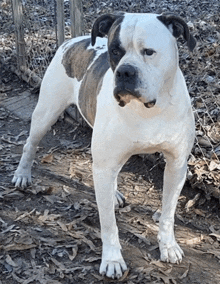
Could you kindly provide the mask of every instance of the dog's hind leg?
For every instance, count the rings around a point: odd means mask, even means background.
[[[163,199],[162,204],[162,211],[161,216],[159,222],[159,229],[158,238],[161,257],[160,258],[162,261],[174,263],[180,263],[184,254],[182,250],[175,240],[174,231],[174,216],[179,196],[184,184],[186,176],[187,168],[187,160],[184,156],[182,159],[174,159],[170,156],[166,155],[166,165],[164,175]]]
[[[123,194],[119,191],[118,192],[117,187],[116,185],[115,194],[115,208],[124,207],[125,205],[125,198]]]
[[[32,118],[30,132],[29,136],[25,145],[24,144],[23,153],[20,162],[12,180],[16,187],[25,187],[31,183],[31,168],[35,155],[37,147],[40,141],[53,124],[56,122],[59,116],[71,103],[71,95],[70,93],[73,88],[71,83],[71,79],[67,77],[63,70],[58,70],[56,65],[54,67],[52,63],[49,67],[42,84],[40,92],[39,100],[35,109],[33,113]],[[61,69],[62,69],[62,66],[58,66]]]
[[[121,207],[124,207],[125,205],[125,198],[123,194],[117,189],[118,185],[117,184],[117,177],[114,182],[115,191],[114,196],[115,196],[114,201],[115,205],[115,209],[117,209]]]

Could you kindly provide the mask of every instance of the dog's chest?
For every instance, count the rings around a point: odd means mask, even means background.
[[[118,106],[116,102],[108,103],[107,108],[103,108],[104,103],[98,107],[97,118],[99,122],[101,133],[104,128],[110,129],[112,137],[120,137],[115,140],[118,142],[120,138],[120,143],[128,148],[133,154],[160,152],[167,152],[171,150],[178,153],[179,149],[187,147],[187,141],[193,139],[194,133],[194,125],[192,119],[191,108],[188,109],[185,114],[180,115],[180,112],[176,112],[170,108],[163,110],[156,106],[151,109],[147,109],[139,102],[134,100],[122,108]],[[100,101],[102,99],[103,93],[101,93],[99,99]],[[173,112],[173,117],[169,114]]]

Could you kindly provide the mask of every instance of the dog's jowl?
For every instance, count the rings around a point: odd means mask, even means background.
[[[184,78],[178,64],[178,53],[176,37],[183,36],[191,52],[195,46],[195,41],[184,21],[177,16],[170,14],[157,15],[153,14],[137,14],[115,13],[101,16],[95,21],[91,35],[72,39],[66,42],[60,47],[47,70],[42,83],[38,103],[32,117],[30,133],[24,148],[22,157],[13,179],[14,185],[24,187],[31,183],[31,168],[38,143],[63,111],[71,104],[75,104],[85,119],[93,129],[92,141],[93,175],[101,226],[101,234],[103,246],[100,273],[113,278],[120,278],[127,267],[122,256],[115,216],[114,208],[116,202],[122,203],[123,196],[117,191],[117,176],[123,165],[132,154],[163,152],[166,161],[163,190],[162,211],[160,219],[158,237],[161,260],[173,263],[178,263],[182,261],[183,252],[175,240],[174,231],[174,216],[178,198],[185,181],[187,166],[187,159],[194,142],[194,119],[189,96]]]

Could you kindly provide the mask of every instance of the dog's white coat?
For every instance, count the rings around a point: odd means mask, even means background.
[[[158,237],[161,256],[161,260],[176,263],[181,262],[183,253],[176,241],[174,235],[174,215],[179,195],[185,180],[187,168],[187,159],[194,141],[194,119],[189,96],[183,76],[178,65],[178,52],[175,39],[167,28],[153,14],[126,14],[121,26],[120,38],[126,53],[119,64],[128,63],[141,69],[140,80],[142,84],[139,90],[144,101],[157,100],[156,105],[148,110],[143,103],[137,100],[132,100],[124,107],[119,106],[113,95],[114,81],[114,74],[110,68],[104,76],[102,87],[97,99],[97,109],[92,139],[93,173],[96,197],[100,218],[103,249],[100,273],[112,277],[120,277],[126,265],[121,254],[121,249],[115,217],[114,206],[114,197],[117,186],[117,177],[120,170],[128,158],[133,154],[163,152],[166,162],[163,193],[162,212],[160,219]],[[31,167],[38,143],[65,108],[73,103],[78,105],[78,93],[81,82],[67,76],[62,63],[63,53],[68,46],[66,44],[65,49],[61,46],[49,66],[42,83],[39,100],[32,117],[30,135],[25,146],[21,160],[13,180],[14,184],[24,186],[31,181]],[[150,57],[144,57],[139,53],[142,47],[155,49],[156,53]],[[107,46],[107,40],[98,38],[94,47]],[[71,39],[69,45],[83,38]],[[98,53],[96,57],[107,49],[101,50],[97,49]]]

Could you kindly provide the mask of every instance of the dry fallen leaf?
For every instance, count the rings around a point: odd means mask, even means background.
[[[220,165],[219,161],[211,160],[210,164],[209,165],[209,170],[212,171],[216,169],[220,170]]]
[[[199,193],[197,194],[196,194],[194,198],[188,201],[185,206],[186,212],[189,212],[190,208],[195,205],[195,204],[198,200],[201,194]]]
[[[63,231],[67,232],[68,230],[66,225],[60,221],[57,221],[57,224],[61,227]]]
[[[180,276],[177,277],[182,280],[184,278],[186,278],[189,272],[190,267],[191,263],[189,263],[188,267],[184,273]]]
[[[186,239],[181,243],[184,243],[188,245],[191,245],[200,244],[204,238],[204,235],[203,237],[202,233],[200,237],[196,237],[191,239]]]
[[[171,275],[169,276],[163,275],[162,273],[158,273],[154,271],[154,272],[151,273],[151,275],[155,277],[159,280],[161,280],[166,284],[171,284],[169,283],[177,284],[176,280]]]
[[[219,242],[220,240],[220,230],[215,230],[214,226],[212,224],[209,228],[212,233],[208,235],[216,237]]]
[[[56,258],[51,257],[52,262],[60,269],[63,270],[67,269],[66,268],[63,264],[55,259]]]
[[[72,246],[72,255],[69,254],[69,258],[72,262],[75,257],[76,257],[78,250],[78,246],[74,246],[73,248]]]
[[[17,218],[16,217],[15,221],[18,221],[26,217],[31,215],[31,214],[35,212],[36,208],[35,207],[32,211],[28,212],[26,212],[22,214]]]
[[[198,215],[202,216],[203,217],[207,216],[206,215],[201,209],[194,209],[194,212]]]
[[[34,248],[38,245],[34,244],[18,244],[12,243],[14,244],[10,244],[4,247],[3,247],[5,251],[11,251],[15,250],[16,251],[28,250],[29,249]]]
[[[145,237],[145,235],[140,234],[133,232],[134,235],[139,238],[139,240],[144,242],[145,244],[150,245],[151,245],[151,244],[150,240]]]
[[[206,137],[198,137],[198,142],[201,146],[205,147],[209,147],[213,145],[212,144],[210,140]]]
[[[101,257],[90,257],[86,259],[85,260],[85,261],[90,262],[92,262],[97,261],[101,259]]]
[[[220,122],[216,122],[216,123],[212,125],[208,131],[208,135],[214,143],[219,143],[220,141]]]
[[[120,279],[118,279],[118,282],[123,282],[127,277],[129,273],[129,269],[127,269],[124,273]]]
[[[54,155],[52,154],[47,154],[49,155],[45,155],[41,160],[41,163],[52,163],[53,159],[54,159]]]
[[[166,268],[165,264],[164,264],[160,261],[153,260],[150,262],[150,266],[152,264],[160,268]]]
[[[17,267],[18,266],[17,263],[16,263],[12,260],[11,256],[7,254],[6,259],[5,259],[8,264],[14,267]]]

